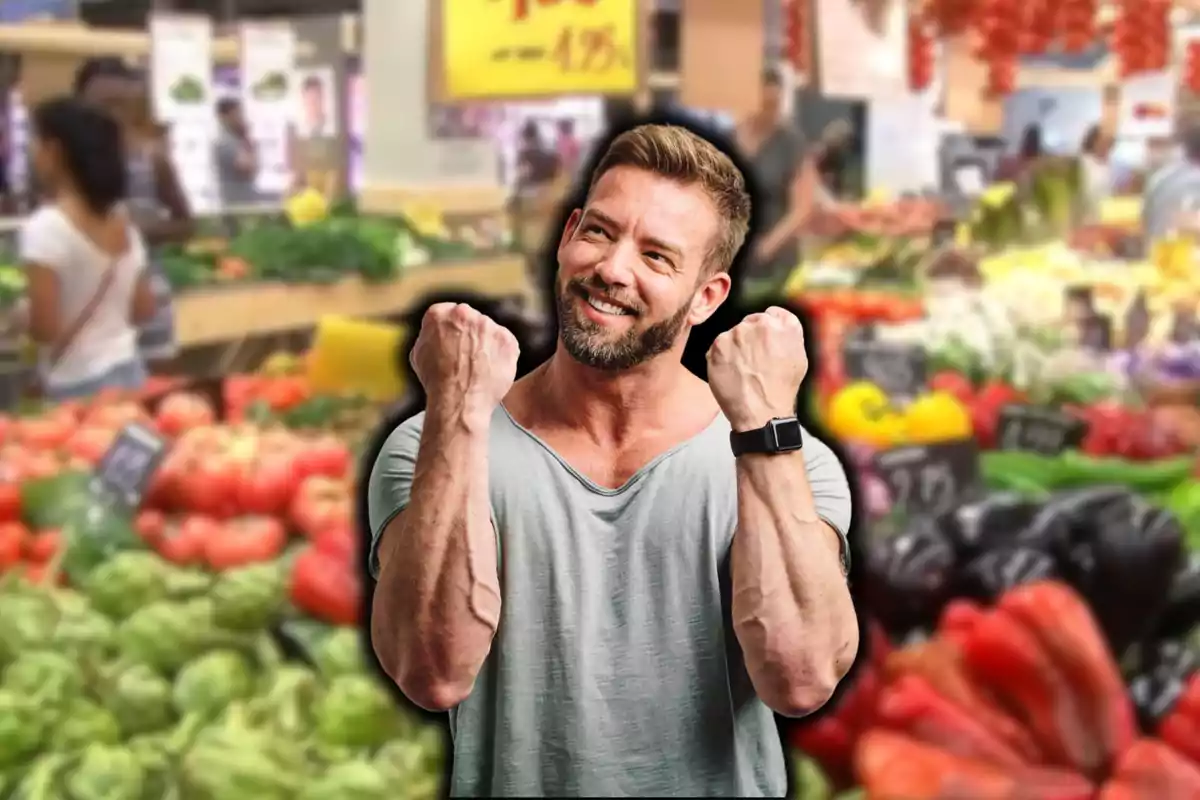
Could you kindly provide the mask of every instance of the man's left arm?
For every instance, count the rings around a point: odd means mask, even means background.
[[[808,715],[823,706],[851,666],[858,651],[859,630],[845,571],[844,535],[851,519],[848,483],[843,468],[827,445],[804,433],[802,449],[777,453],[745,453],[736,459],[738,521],[731,552],[733,626],[756,694],[776,712],[789,717]],[[709,384],[735,432],[758,430],[775,418],[792,417],[797,389],[808,371],[800,320],[784,309],[776,308],[751,316],[716,340],[708,356]]]
[[[820,441],[806,435],[802,450],[775,455],[747,454],[737,459],[738,525],[732,547],[733,620],[735,632],[743,651],[748,671],[759,697],[776,712],[786,716],[804,716],[822,707],[853,663],[858,647],[858,626],[846,575],[844,532],[850,520],[850,499],[846,474],[832,452]]]

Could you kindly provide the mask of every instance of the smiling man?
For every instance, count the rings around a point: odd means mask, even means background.
[[[427,397],[426,411],[396,428],[379,453],[368,487],[375,592],[370,635],[381,662],[409,698],[429,710],[449,710],[454,743],[452,796],[785,796],[784,753],[772,712],[799,717],[822,707],[855,658],[859,635],[844,572],[850,501],[845,472],[829,449],[802,429],[792,414],[807,367],[801,323],[783,308],[751,316],[716,340],[708,355],[708,383],[696,377],[679,361],[690,329],[709,318],[730,293],[729,267],[746,238],[751,207],[743,177],[728,157],[694,133],[673,126],[641,126],[616,138],[594,172],[585,207],[570,214],[557,251],[558,348],[549,361],[514,383],[518,345],[510,333],[464,304],[430,308],[410,356]]]

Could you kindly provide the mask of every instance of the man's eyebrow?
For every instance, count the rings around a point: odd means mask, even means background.
[[[644,242],[650,246],[668,253],[680,258],[683,256],[682,250],[679,246],[655,237],[642,237]],[[584,219],[594,221],[611,228],[619,228],[617,221],[603,212],[593,209],[587,209],[584,214]]]

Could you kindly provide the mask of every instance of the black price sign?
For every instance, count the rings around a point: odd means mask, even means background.
[[[1007,405],[1002,409],[999,421],[998,438],[1000,449],[1028,451],[1049,456],[1057,455],[1067,449],[1078,447],[1086,434],[1087,426],[1083,421],[1065,413],[1052,409],[1021,405]]]
[[[870,382],[881,388],[890,398],[912,398],[923,391],[927,382],[928,362],[926,351],[921,346],[877,341],[852,340],[847,343],[844,354],[845,365],[849,379]]]
[[[93,491],[98,494],[103,494],[132,509],[139,507],[152,477],[165,455],[166,447],[165,441],[150,429],[138,424],[128,424],[120,431],[97,467],[92,483]]]
[[[975,493],[980,481],[977,445],[973,439],[926,445],[908,446],[882,452],[875,456],[874,469],[887,485],[894,505],[912,514],[939,515],[952,510],[961,502]]]
[[[1079,334],[1080,342],[1084,348],[1102,353],[1112,351],[1112,319],[1102,314],[1092,314],[1082,320],[1079,325]]]

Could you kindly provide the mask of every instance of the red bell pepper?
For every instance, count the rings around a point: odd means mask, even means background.
[[[324,552],[316,546],[310,544],[297,556],[292,568],[290,592],[292,602],[299,609],[315,617],[337,625],[355,625],[361,616],[363,597],[361,582],[353,565],[340,557]]]

